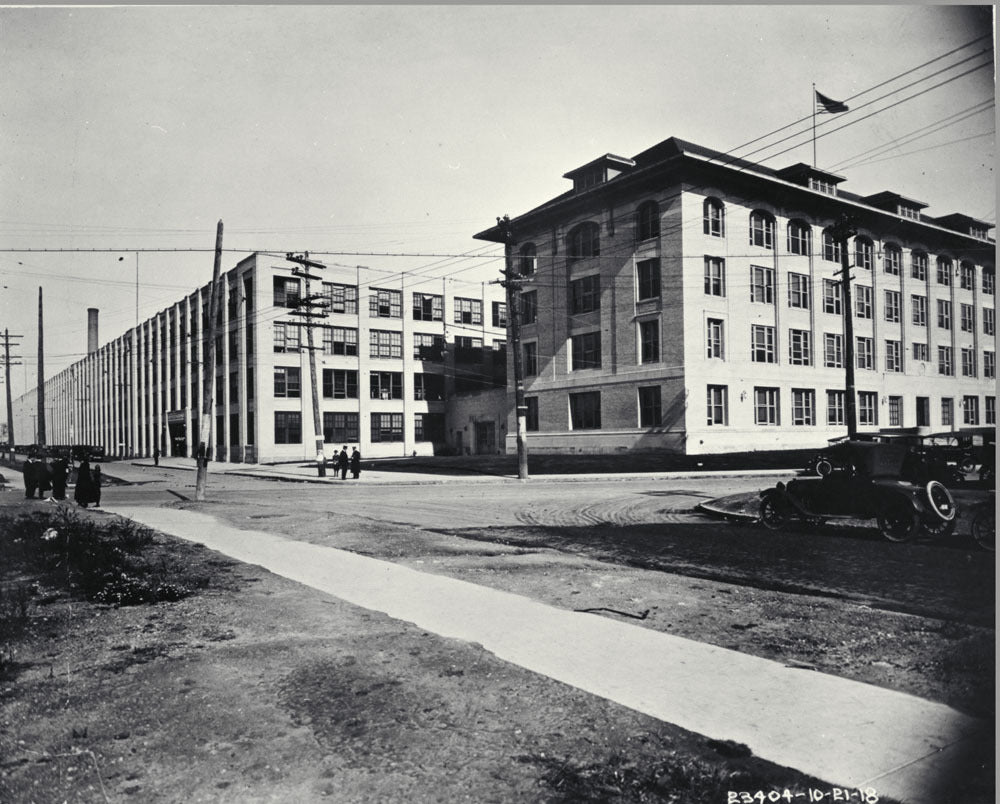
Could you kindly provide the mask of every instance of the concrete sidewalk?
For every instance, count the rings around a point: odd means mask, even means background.
[[[868,788],[911,804],[936,804],[948,800],[971,747],[993,737],[990,725],[946,706],[897,692],[782,664],[593,615],[568,611],[504,592],[327,547],[303,543],[266,532],[239,530],[200,513],[170,509],[116,506],[109,510],[169,534],[201,544],[367,609],[376,610],[444,637],[477,643],[504,660],[705,736],[744,743],[758,756],[846,788]]]

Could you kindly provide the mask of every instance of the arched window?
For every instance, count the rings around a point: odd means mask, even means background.
[[[773,217],[768,213],[756,210],[750,213],[750,244],[768,249],[774,249],[774,240],[775,222]]]
[[[725,237],[724,205],[718,198],[706,198],[703,204],[703,234],[720,237]]]
[[[900,276],[902,264],[902,252],[899,246],[888,242],[884,247],[883,255],[884,259],[884,273]]]
[[[806,223],[800,220],[793,220],[789,222],[787,229],[787,247],[790,254],[803,255],[808,256],[811,252],[811,227]]]
[[[922,281],[926,281],[928,268],[928,256],[925,252],[915,250],[911,252],[911,274],[912,278]]]
[[[874,261],[874,245],[870,238],[863,236],[859,236],[855,238],[855,266],[871,271]]]
[[[959,266],[960,288],[968,290],[975,290],[975,266],[967,260],[962,260]]]
[[[943,285],[952,285],[952,262],[950,258],[946,257],[938,257],[937,262],[937,283]]]
[[[822,234],[822,241],[823,259],[835,262],[841,262],[841,241],[835,237],[830,229],[825,229]]]
[[[660,215],[659,204],[655,201],[648,201],[641,204],[638,208],[636,216],[637,238],[640,241],[659,237],[660,233]]]
[[[519,249],[519,271],[522,276],[530,276],[534,274],[536,269],[537,254],[537,250],[534,243],[526,243]]]
[[[586,222],[574,228],[567,237],[567,256],[570,261],[599,256],[600,252],[599,224],[592,222]]]

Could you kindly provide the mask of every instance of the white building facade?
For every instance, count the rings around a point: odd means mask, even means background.
[[[780,172],[672,138],[630,159],[609,154],[566,174],[574,189],[513,220],[515,257],[524,279],[519,305],[530,449],[541,452],[664,449],[691,454],[820,446],[846,432],[844,313],[840,247],[831,227],[848,214],[857,233],[849,239],[858,430],[917,427],[929,432],[996,424],[995,241],[987,237],[991,224],[958,213],[933,219],[921,212],[927,205],[889,191],[862,197],[839,189],[844,178],[800,163]],[[476,234],[479,239],[504,242],[498,227]],[[511,401],[508,434],[516,432]]]
[[[427,454],[458,449],[446,424],[446,407],[449,397],[504,385],[506,378],[506,310],[501,289],[496,284],[414,276],[365,268],[328,268],[310,282],[309,297],[323,306],[305,307],[306,280],[291,261],[255,253],[222,275],[217,319],[212,459],[233,462],[276,462],[315,458],[315,438],[306,321],[320,324],[313,328],[320,421],[328,456],[344,445],[358,446],[366,458]],[[95,445],[113,457],[168,455],[193,457],[198,446],[199,422],[203,405],[210,285],[206,285],[52,377],[45,383],[47,445]],[[18,444],[38,443],[35,389],[15,401],[15,438]],[[308,310],[327,313],[320,319],[301,314]]]

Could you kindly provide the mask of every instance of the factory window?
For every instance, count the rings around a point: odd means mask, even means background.
[[[440,295],[417,293],[413,293],[413,320],[424,321],[443,321],[443,297]]]
[[[302,442],[301,425],[301,414],[298,412],[274,412],[274,440],[275,444],[298,444]]]
[[[800,255],[804,255],[808,256],[811,252],[811,228],[807,223],[797,220],[793,220],[788,223],[787,230],[787,247],[790,254]]]
[[[567,237],[567,258],[572,261],[600,256],[600,236],[598,223],[588,222],[579,225],[572,230]]]
[[[527,243],[522,246],[519,252],[519,271],[522,276],[530,276],[534,274],[536,270],[537,256],[537,250],[534,243]]]
[[[323,412],[323,435],[325,443],[345,444],[359,441],[359,414],[343,412]]]
[[[639,206],[636,215],[637,238],[639,241],[656,238],[660,236],[660,213],[659,204],[655,201],[647,201]]]
[[[371,413],[371,443],[388,442],[403,442],[403,413]]]
[[[774,240],[775,222],[773,217],[767,213],[755,210],[751,213],[749,219],[750,233],[750,245],[756,246],[768,249],[774,249]]]
[[[454,300],[454,323],[461,324],[482,325],[482,301],[473,299],[456,297]]]
[[[703,203],[703,230],[704,234],[712,236],[721,237],[725,237],[724,205],[718,198],[707,198]]]
[[[285,367],[274,367],[274,396],[277,398],[301,398],[301,374],[299,368]]]
[[[324,398],[343,399],[357,399],[359,395],[358,374],[357,370],[323,369],[322,378],[322,390]]]
[[[601,403],[600,392],[593,392],[573,393],[569,394],[571,430],[601,429]]]

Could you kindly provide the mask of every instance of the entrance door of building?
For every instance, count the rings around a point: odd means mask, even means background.
[[[918,427],[926,427],[930,426],[930,400],[926,397],[916,397],[916,422]]]
[[[494,454],[496,450],[495,422],[476,422],[476,454]]]
[[[171,422],[168,424],[170,443],[170,455],[175,456],[187,456],[187,443],[185,426],[183,421],[179,422]]]

